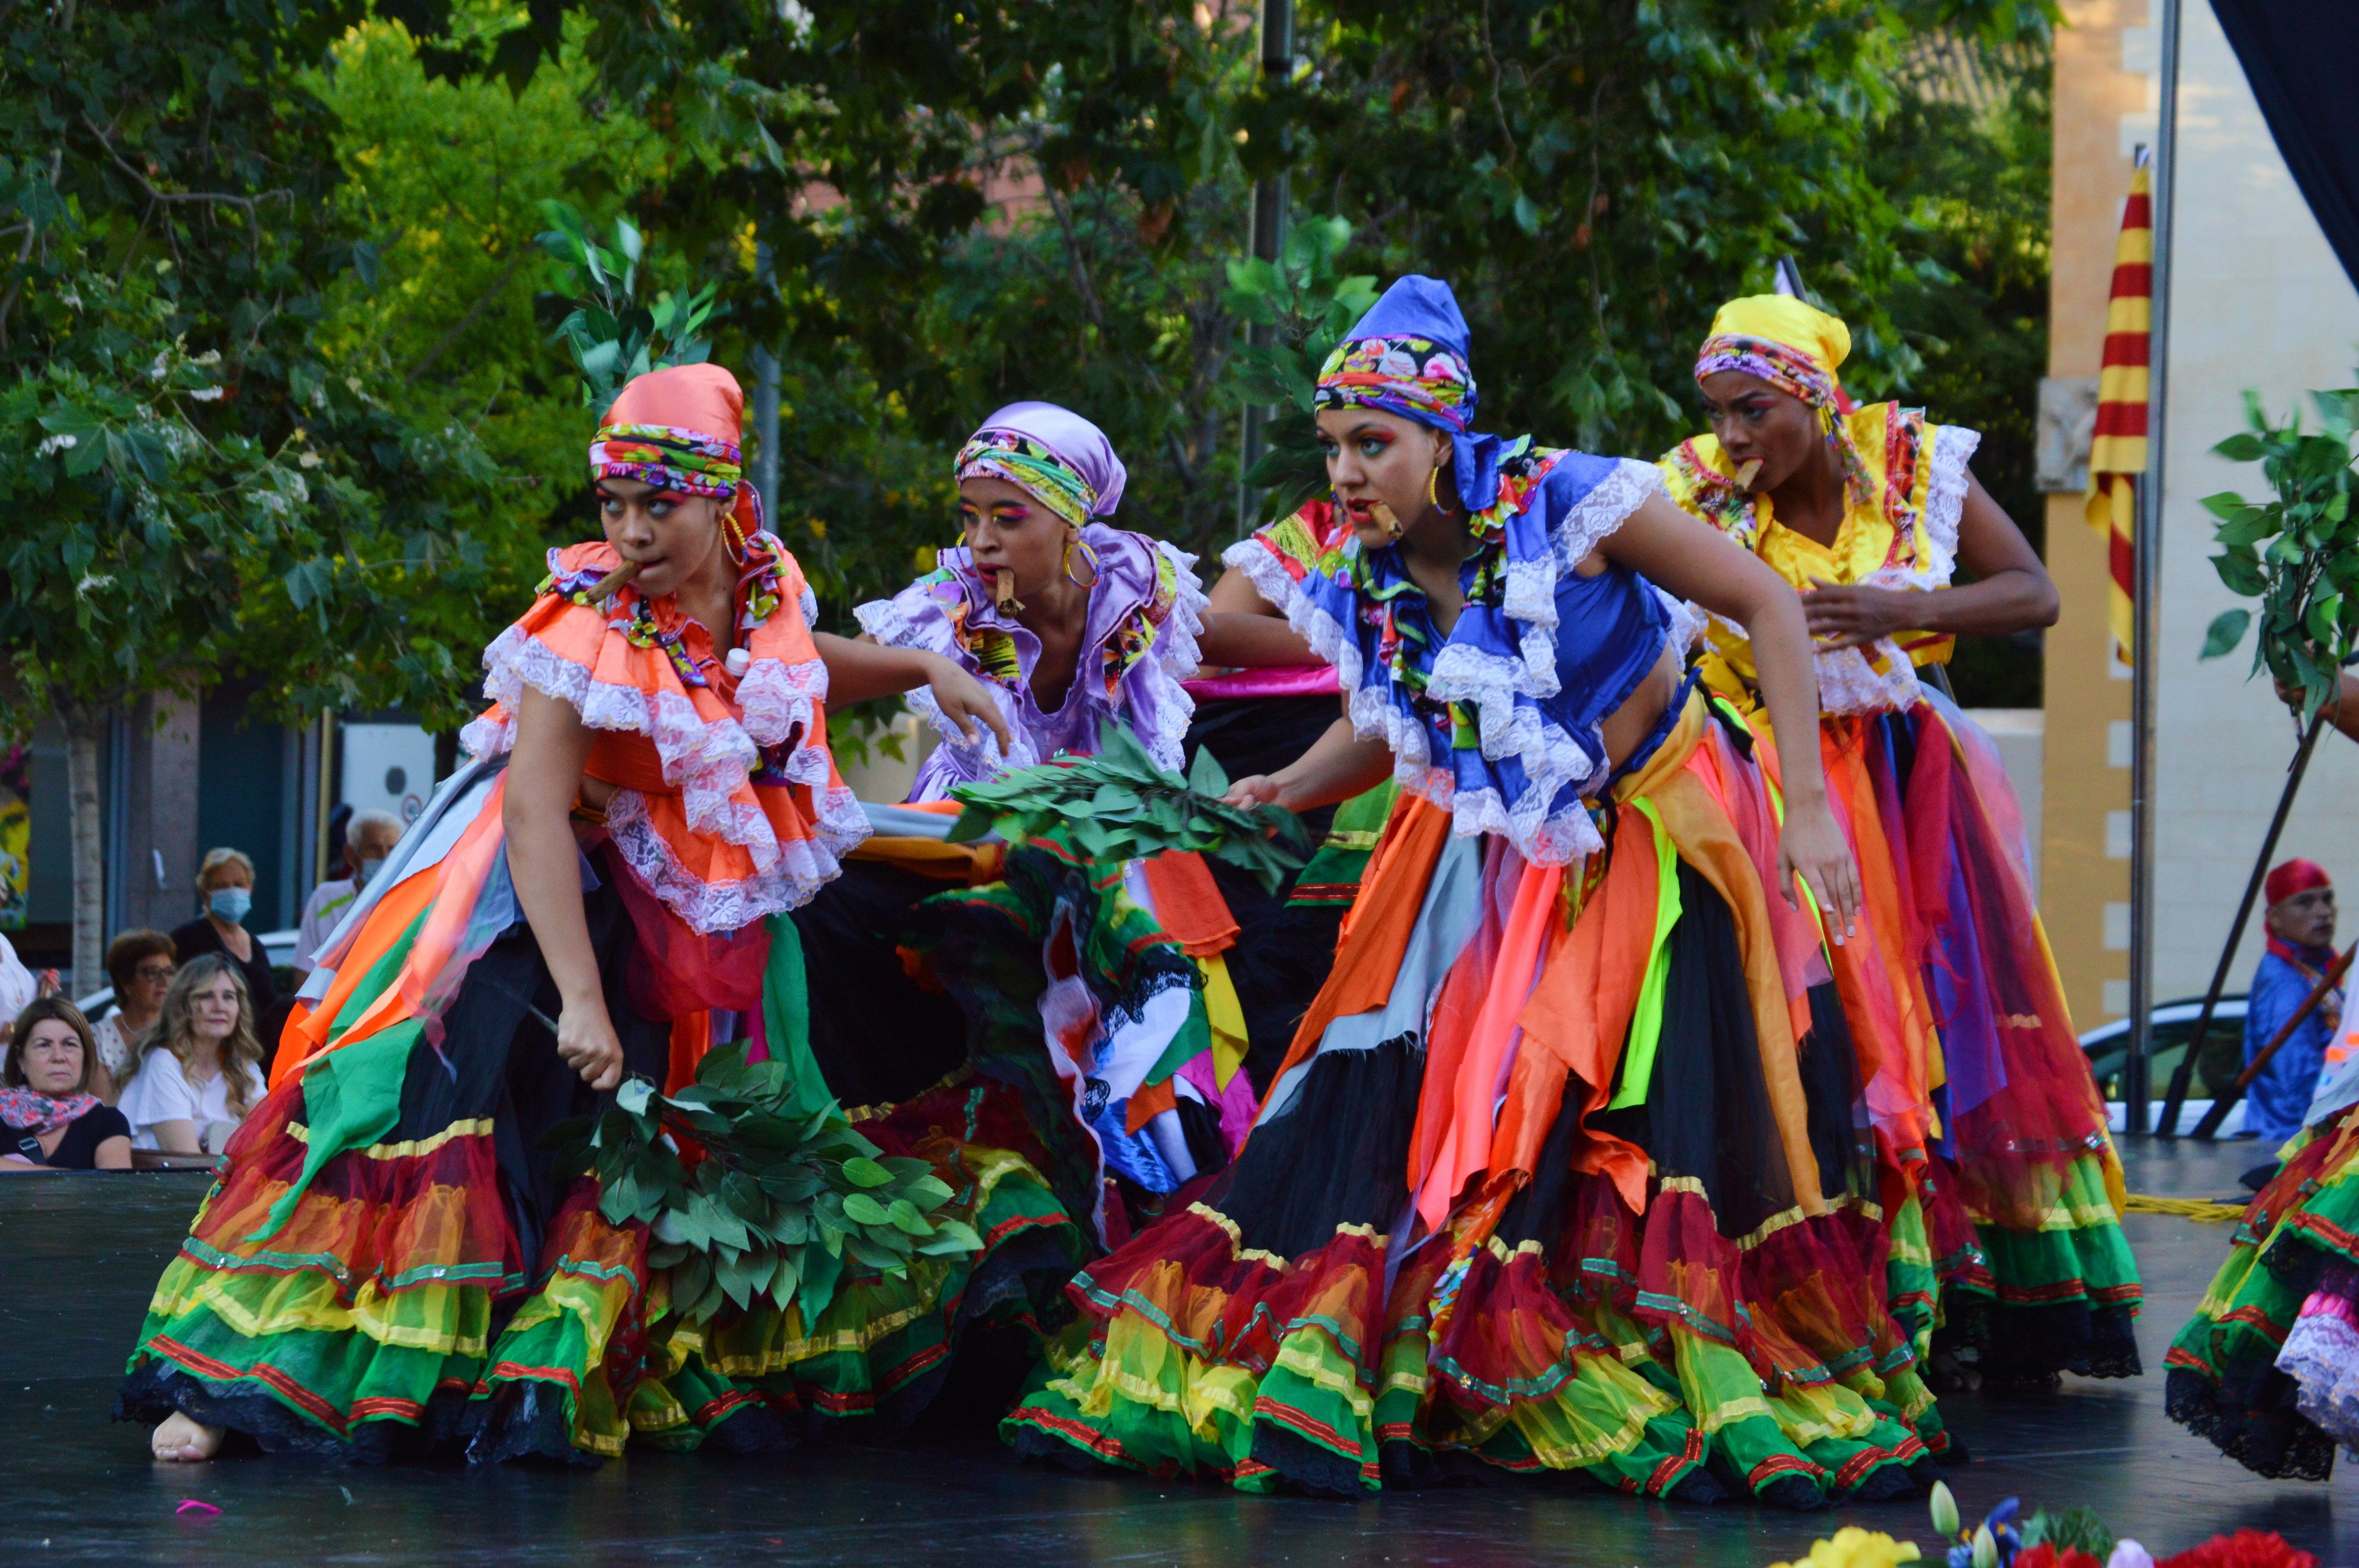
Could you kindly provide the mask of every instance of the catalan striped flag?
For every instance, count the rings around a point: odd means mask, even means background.
[[[2147,467],[2148,377],[2153,260],[2149,156],[2142,147],[2135,168],[2119,234],[2109,299],[2085,508],[2089,524],[2108,542],[2109,617],[2117,655],[2127,664],[2133,645],[2134,543],[2138,489]]]

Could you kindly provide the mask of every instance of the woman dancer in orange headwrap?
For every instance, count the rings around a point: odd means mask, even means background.
[[[813,600],[798,564],[764,523],[739,461],[740,388],[725,370],[695,364],[639,376],[616,399],[589,451],[606,538],[552,552],[538,599],[484,654],[491,708],[465,732],[472,761],[441,792],[321,952],[266,1098],[231,1143],[220,1182],[158,1287],[117,1407],[117,1417],[152,1422],[158,1458],[206,1459],[233,1429],[272,1449],[367,1458],[461,1449],[478,1459],[535,1453],[579,1460],[618,1452],[631,1431],[673,1446],[777,1444],[783,1416],[870,1377],[864,1363],[899,1355],[893,1330],[936,1330],[998,1248],[1065,1218],[1016,1155],[978,1174],[931,1144],[897,1150],[934,1158],[954,1193],[947,1212],[977,1227],[985,1249],[866,1281],[853,1266],[818,1325],[773,1310],[767,1335],[720,1321],[701,1338],[667,1329],[645,1226],[607,1223],[594,1177],[559,1178],[542,1136],[632,1074],[679,1087],[710,1045],[761,1028],[766,989],[801,979],[788,914],[809,900],[870,829],[827,751],[826,706],[923,687],[950,721],[1009,741],[989,693],[950,659],[812,633]],[[808,1044],[773,1012],[764,1048],[808,1072]],[[823,1353],[864,1366],[824,1368],[832,1387],[806,1390],[807,1361]]]

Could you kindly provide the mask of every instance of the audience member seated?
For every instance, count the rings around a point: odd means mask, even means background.
[[[60,996],[49,996],[32,1001],[18,1012],[10,1033],[0,1081],[0,1173],[16,1173],[42,1169],[124,1170],[131,1166],[129,1128],[122,1112],[103,1103],[91,1088],[98,1066],[90,1027],[79,1009]]]
[[[176,951],[171,938],[151,929],[131,929],[118,934],[108,946],[104,962],[114,988],[115,1010],[91,1026],[98,1060],[91,1088],[112,1104],[131,1075],[140,1037],[156,1020],[175,969]]]
[[[202,954],[226,953],[241,968],[253,1009],[258,1016],[276,1001],[276,988],[265,946],[243,924],[252,907],[255,870],[253,860],[240,849],[218,847],[203,855],[196,887],[205,913],[169,933],[179,960],[183,963]]]
[[[182,965],[167,991],[158,1022],[146,1036],[136,1073],[122,1094],[120,1108],[130,1124],[134,1149],[182,1154],[220,1153],[235,1127],[264,1097],[263,1054],[255,1031],[255,1011],[239,966],[224,954],[203,954]]]
[[[351,875],[320,882],[305,904],[299,924],[293,966],[299,975],[307,975],[313,966],[313,956],[346,914],[358,893],[394,849],[405,830],[399,819],[388,812],[371,810],[353,813],[346,828],[346,860],[353,869]]]

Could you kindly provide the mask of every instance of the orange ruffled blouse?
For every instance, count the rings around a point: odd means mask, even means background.
[[[621,563],[613,546],[599,541],[549,551],[549,574],[531,608],[484,650],[485,693],[495,703],[462,733],[462,744],[478,758],[513,749],[515,705],[527,687],[567,702],[596,733],[585,773],[617,787],[606,809],[606,826],[626,865],[666,906],[699,934],[728,933],[808,902],[870,829],[863,807],[837,773],[828,748],[824,705],[829,678],[809,629],[816,604],[798,563],[776,536],[761,531],[747,545],[753,561],[738,590],[738,647],[748,655],[735,673],[714,652],[711,634],[668,597],[650,600],[627,584],[599,603],[589,590]]]

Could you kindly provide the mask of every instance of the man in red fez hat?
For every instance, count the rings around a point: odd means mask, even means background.
[[[2332,962],[2336,916],[2334,892],[2328,873],[2312,860],[2294,858],[2274,868],[2266,881],[2267,945],[2251,984],[2245,1026],[2245,1055],[2248,1064],[2302,1005]],[[2246,1092],[2244,1130],[2277,1145],[2300,1130],[2330,1046],[2339,1032],[2342,998],[2332,992],[2287,1039]]]

